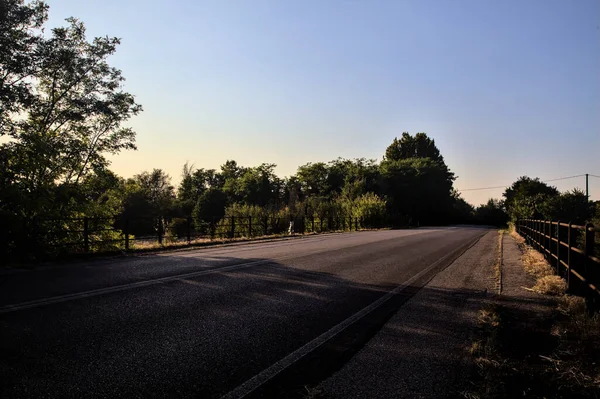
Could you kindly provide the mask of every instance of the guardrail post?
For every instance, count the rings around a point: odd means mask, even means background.
[[[125,250],[128,251],[129,249],[130,242],[129,241],[129,219],[125,219],[124,226],[125,244]]]
[[[248,232],[249,237],[252,237],[252,216],[249,216],[248,219],[248,224],[249,234]]]
[[[89,246],[89,219],[88,217],[84,217],[83,224],[83,228],[84,248],[84,253],[88,253],[90,249]]]
[[[231,239],[235,238],[235,216],[231,216],[231,226],[230,237]]]

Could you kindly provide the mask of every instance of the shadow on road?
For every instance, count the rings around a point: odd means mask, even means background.
[[[183,277],[153,285],[59,303],[0,315],[0,397],[77,397],[83,392],[93,392],[98,396],[157,397],[172,394],[185,397],[219,397],[373,302],[396,286],[391,284],[372,285],[349,281],[329,273],[308,271],[269,261],[265,264],[226,272],[217,271],[197,277]],[[299,396],[306,393],[305,386],[316,384],[337,370],[371,338],[403,303],[418,291],[424,281],[417,282],[289,368],[255,393],[261,395]],[[485,293],[468,290],[441,290],[426,288],[428,301],[417,303],[414,312],[428,314],[433,321],[439,314],[456,313],[450,325],[411,325],[410,320],[386,328],[408,343],[420,340],[425,346],[430,336],[449,334],[469,334],[473,323],[460,315],[461,304],[483,298]],[[3,281],[3,287],[13,287],[13,292],[35,290],[47,293],[63,292],[76,281],[85,281],[84,287],[94,287],[78,269],[74,275],[61,271],[56,274],[44,273],[30,286],[21,274],[12,281]],[[428,354],[406,344],[378,348],[383,359],[400,359],[407,364],[418,361],[442,368],[455,368],[455,359],[438,354]],[[197,259],[166,256],[160,258],[176,270],[187,272]],[[223,258],[218,267],[269,259]],[[143,265],[139,265],[139,274],[128,267],[132,281],[143,279]],[[101,285],[111,280],[108,275]]]

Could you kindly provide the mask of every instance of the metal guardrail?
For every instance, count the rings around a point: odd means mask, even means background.
[[[600,296],[600,260],[596,254],[596,229],[593,224],[576,225],[559,221],[523,219],[517,221],[515,225],[518,233],[525,238],[526,242],[544,255],[547,260],[555,269],[558,275],[565,277],[570,291],[582,291]]]

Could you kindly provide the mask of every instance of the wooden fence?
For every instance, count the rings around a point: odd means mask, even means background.
[[[550,264],[556,270],[557,274],[562,276],[567,280],[569,291],[587,295],[600,296],[600,259],[596,256],[596,228],[590,223],[583,225],[575,225],[571,223],[563,223],[559,221],[525,219],[516,221],[516,230],[530,245],[543,254]]]

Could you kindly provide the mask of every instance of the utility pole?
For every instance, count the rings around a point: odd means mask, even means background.
[[[586,198],[588,202],[589,200],[589,186],[588,182],[589,178],[589,174],[587,173],[585,174],[586,180]]]

